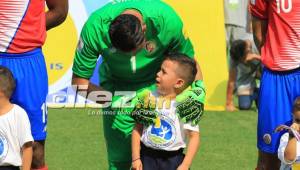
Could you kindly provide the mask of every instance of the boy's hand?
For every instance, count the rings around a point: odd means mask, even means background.
[[[176,108],[176,112],[181,120],[184,122],[191,122],[193,126],[194,125],[197,125],[199,122],[204,112],[204,104],[205,96],[206,94],[204,85],[202,80],[197,80],[192,84],[192,88],[188,90],[186,90],[176,97],[176,102],[178,102],[178,104]]]
[[[189,166],[185,165],[186,164],[182,164],[176,169],[179,170],[189,170]]]
[[[132,170],[142,170],[143,169],[142,166],[143,168],[141,160],[139,159],[132,162]]]

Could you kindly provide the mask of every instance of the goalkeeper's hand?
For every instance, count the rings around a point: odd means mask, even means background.
[[[204,85],[202,80],[198,80],[194,82],[193,83],[191,89],[186,90],[180,94],[176,97],[176,101],[178,104],[176,108],[176,113],[183,122],[191,122],[193,126],[194,125],[197,125],[199,122],[204,112],[204,104],[205,96],[206,94]]]
[[[117,116],[116,115],[116,119],[118,119],[122,117],[122,115],[131,115],[133,119],[137,122],[142,124],[147,125],[151,124],[156,119],[157,115],[155,111],[155,99],[151,98],[150,100],[151,95],[151,91],[155,89],[154,85],[147,87],[137,91],[136,96],[130,101],[129,101],[128,105],[125,106],[121,103],[124,103],[125,99],[123,98],[126,96],[121,97],[119,96],[113,97],[112,104],[112,108],[115,112]]]
[[[156,105],[156,101],[155,97],[151,95],[151,91],[149,89],[145,89],[139,92],[138,91],[136,98],[134,98],[134,100],[135,108],[133,109],[132,116],[136,122],[142,124],[146,126],[148,126],[154,123],[158,115],[157,111],[155,109]]]

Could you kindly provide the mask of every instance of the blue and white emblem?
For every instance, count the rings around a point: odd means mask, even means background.
[[[7,140],[4,135],[0,132],[0,162],[5,159],[6,155],[7,157],[8,149],[8,144]]]
[[[176,135],[175,136],[176,131],[175,133],[174,121],[167,117],[163,116],[161,116],[158,121],[156,121],[155,125],[151,125],[151,128],[148,128],[146,133],[147,133],[148,140],[147,138],[148,143],[154,147],[159,148],[165,148],[169,146],[174,143]]]

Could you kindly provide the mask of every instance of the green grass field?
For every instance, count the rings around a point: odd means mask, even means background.
[[[107,162],[105,145],[102,128],[102,117],[99,115],[89,115],[90,109],[50,109],[48,115],[48,136],[46,146],[46,158],[49,169],[54,170],[107,170]],[[256,131],[257,113],[253,111],[219,112],[207,111],[200,123],[201,139],[200,149],[193,163],[192,170],[251,170],[255,169],[257,156],[256,141]]]

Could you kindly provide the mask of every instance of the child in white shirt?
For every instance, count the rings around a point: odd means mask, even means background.
[[[280,144],[278,150],[278,157],[281,161],[281,165],[280,170],[291,170],[292,166],[295,162],[300,163],[300,143],[291,132],[287,132],[282,135],[282,136],[280,140]],[[293,121],[291,126],[290,127],[297,131],[299,134],[300,130],[300,97],[297,97],[295,101],[294,100],[293,111]]]
[[[33,138],[31,134],[31,130],[29,121],[28,117],[26,113],[22,108],[17,105],[11,103],[10,98],[14,90],[15,86],[14,79],[11,72],[6,68],[0,65],[0,170],[18,170],[22,165],[22,170],[30,170],[32,159],[32,146]]]
[[[151,92],[150,97],[154,97],[156,105],[155,111],[159,114],[155,124],[148,126],[144,126],[137,123],[132,133],[132,166],[133,170],[153,170],[157,169],[170,170],[188,170],[190,167],[193,159],[198,149],[199,143],[199,129],[198,125],[192,127],[191,123],[185,123],[180,121],[175,111],[177,102],[176,104],[175,98],[190,85],[194,81],[197,70],[195,61],[182,54],[169,54],[163,62],[160,70],[157,74],[156,81],[156,91]],[[183,154],[183,150],[187,145],[187,150],[186,155]],[[189,137],[189,143],[186,145],[186,137]],[[161,102],[157,100],[163,100],[166,102]]]

